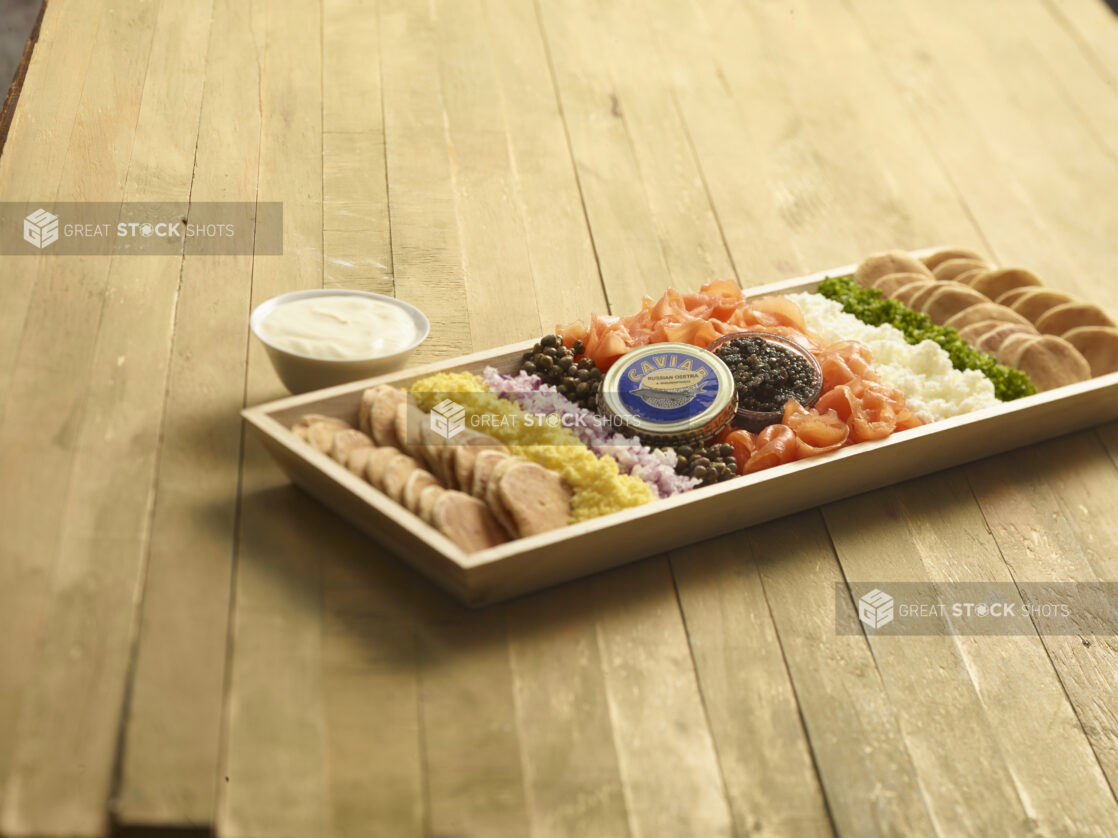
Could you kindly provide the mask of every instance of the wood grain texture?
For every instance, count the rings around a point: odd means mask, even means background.
[[[898,638],[869,636],[877,664],[897,710],[934,818],[942,833],[1016,831],[1026,822],[1049,834],[1104,834],[1097,826],[1116,817],[1115,801],[1038,637],[951,636],[949,617],[940,636]],[[852,582],[919,582],[938,592],[940,600],[951,601],[950,581],[1009,582],[1012,578],[972,496],[964,474],[954,471],[831,505],[824,514],[847,579]],[[944,781],[955,771],[973,778],[965,787]],[[1073,768],[1054,777],[1047,767],[1048,759]],[[911,665],[915,654],[921,665]]]
[[[685,291],[721,275],[751,287],[892,247],[955,243],[1034,270],[1050,285],[1118,309],[1113,283],[1118,175],[1118,21],[1099,0],[897,0],[768,0],[372,0],[146,2],[50,0],[0,163],[3,200],[282,200],[285,255],[181,258],[0,256],[0,834],[96,835],[167,830],[233,836],[506,836],[1107,834],[1116,818],[1115,646],[1107,637],[885,637],[835,633],[859,625],[844,580],[911,579],[934,587],[955,579],[1115,581],[1116,422],[715,539],[478,612],[463,608],[342,519],[291,486],[236,414],[283,392],[246,323],[251,306],[284,291],[326,285],[394,294],[422,306],[435,324],[418,364],[530,337],[593,312],[628,313],[672,283]],[[741,526],[791,498],[777,492],[629,531],[654,552],[698,519],[709,532]],[[546,538],[513,575],[517,581],[583,570],[603,535],[591,527],[574,556]],[[429,568],[460,595],[503,596],[498,565],[479,560],[473,589],[462,558]],[[450,545],[434,533],[398,542],[423,551]],[[329,396],[326,409],[352,410],[352,392]],[[368,497],[352,495],[350,514],[368,512]]]
[[[28,405],[38,404],[33,386],[49,383],[71,401],[67,446],[58,451],[58,476],[63,478],[59,500],[25,493],[24,500],[58,517],[51,523],[40,519],[54,540],[40,624],[24,624],[21,640],[33,648],[40,676],[25,684],[18,736],[7,781],[2,828],[12,834],[97,834],[105,825],[129,665],[135,608],[141,581],[170,328],[169,317],[179,281],[175,262],[84,256],[66,261],[35,289],[14,378],[13,397]],[[100,31],[101,49],[118,39],[127,44],[88,76],[81,100],[95,136],[117,136],[115,158],[106,167],[79,153],[118,200],[185,199],[189,193],[201,89],[197,57],[176,69],[166,57],[180,54],[180,32],[210,24],[205,14],[188,20],[182,9],[154,4],[109,17]],[[122,80],[136,109],[136,121],[126,127],[107,120],[108,109],[119,99]],[[35,416],[32,408],[7,416],[9,431]],[[26,373],[45,369],[67,372],[46,379]],[[83,713],[73,713],[73,695],[83,695]],[[68,329],[67,342],[54,340],[58,326]],[[33,431],[50,433],[49,419]],[[43,766],[65,766],[65,770],[44,771]],[[34,590],[24,593],[33,604]]]
[[[189,254],[183,256],[166,388],[166,398],[132,691],[125,731],[115,818],[122,825],[213,824],[219,772],[222,710],[241,439],[241,428],[228,415],[244,402],[245,322],[252,286],[252,256],[204,256]],[[256,61],[263,21],[251,5],[221,0],[215,3],[207,44],[195,46],[205,58],[205,81],[190,197],[194,201],[255,200],[260,146],[259,69]],[[235,122],[225,118],[230,111],[242,114]]]
[[[934,822],[899,722],[872,651],[862,634],[837,634],[835,625],[857,625],[853,603],[835,616],[835,584],[845,582],[818,512],[809,511],[752,529],[748,537],[749,551],[757,563],[766,597],[796,695],[836,832],[841,835],[888,835],[935,834]]]
[[[1118,576],[1118,566],[1108,546],[1116,542],[1114,518],[1106,512],[1108,492],[1112,491],[1118,476],[1092,433],[1083,433],[1022,451],[1018,457],[1001,456],[966,471],[997,545],[1016,581],[1033,582],[1054,579],[1083,582],[1114,581]],[[1115,673],[1118,666],[1113,639],[1090,636],[1085,628],[1082,637],[1040,637],[1112,789],[1118,786],[1118,744],[1113,717]]]
[[[755,558],[745,540],[736,534],[672,552],[671,560],[692,653],[738,835],[832,835],[831,824],[786,663]],[[775,762],[781,765],[780,771],[768,770]]]
[[[310,522],[319,510],[298,511],[298,498],[267,463],[262,449],[248,444],[243,452],[240,511],[234,570],[231,666],[224,705],[224,736],[216,819],[220,834],[232,836],[274,833],[323,834],[330,830],[327,784],[327,739],[323,689],[322,556]],[[261,113],[258,194],[259,201],[283,200],[284,255],[253,258],[252,306],[280,293],[322,285],[322,162],[321,3],[300,3],[297,12],[261,2],[252,8],[261,21],[259,103]],[[246,397],[250,402],[281,390],[260,345],[252,342],[248,355]]]

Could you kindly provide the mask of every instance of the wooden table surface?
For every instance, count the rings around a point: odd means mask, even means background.
[[[1105,426],[827,506],[486,610],[467,612],[287,482],[243,429],[238,410],[284,392],[246,326],[251,307],[281,292],[326,285],[393,293],[426,309],[435,326],[420,361],[521,340],[594,310],[633,311],[642,295],[731,276],[747,286],[851,262],[874,250],[952,242],[1034,270],[1050,285],[1118,310],[1118,22],[1100,0],[174,0],[50,0],[0,165],[0,198],[9,201],[283,201],[284,256],[5,256],[0,271],[0,832],[5,836],[91,836],[143,827],[256,838],[322,836],[1114,835],[1118,820],[1118,644],[1113,637],[835,636],[836,580],[1118,580],[1118,426]]]

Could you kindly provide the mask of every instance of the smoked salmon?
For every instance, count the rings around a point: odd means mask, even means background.
[[[705,347],[722,335],[749,330],[766,331],[793,340],[815,355],[823,372],[823,392],[813,407],[807,409],[795,400],[787,401],[781,423],[769,425],[757,434],[738,429],[723,432],[717,441],[732,443],[739,474],[747,474],[796,460],[821,455],[854,443],[885,438],[891,434],[921,425],[921,420],[906,408],[903,394],[882,384],[874,368],[871,350],[859,341],[845,340],[829,344],[807,328],[801,309],[792,301],[779,295],[747,299],[741,288],[733,281],[721,280],[704,284],[698,293],[682,293],[670,287],[658,301],[645,296],[640,311],[630,316],[592,315],[589,327],[578,322],[556,328],[567,347],[582,342],[582,357],[590,357],[603,373],[626,352],[651,343],[678,342]]]

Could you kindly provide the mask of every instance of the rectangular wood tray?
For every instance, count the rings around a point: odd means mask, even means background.
[[[857,444],[820,457],[798,461],[642,506],[468,555],[439,532],[328,457],[317,452],[290,432],[289,427],[307,412],[339,417],[355,425],[361,392],[379,382],[402,387],[438,371],[480,371],[488,365],[510,373],[533,340],[272,402],[244,410],[242,415],[292,481],[468,605],[483,606],[815,506],[1118,418],[1118,372],[931,424],[877,441]],[[852,274],[855,266],[848,266],[746,290],[750,296],[814,290],[822,278]]]

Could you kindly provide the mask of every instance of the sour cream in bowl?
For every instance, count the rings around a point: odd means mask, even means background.
[[[430,326],[427,317],[417,308],[394,298],[363,291],[336,289],[317,289],[284,294],[266,301],[252,311],[250,328],[264,346],[280,379],[291,392],[300,393],[379,375],[403,367],[414,349],[426,339]]]

